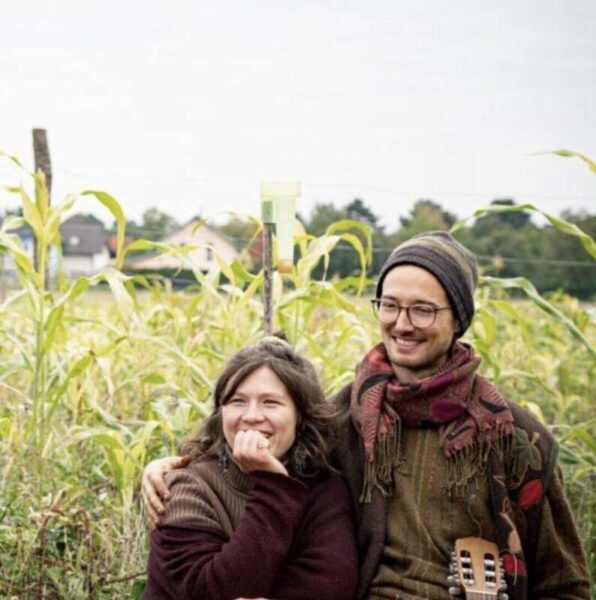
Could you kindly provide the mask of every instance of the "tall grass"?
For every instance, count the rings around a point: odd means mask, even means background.
[[[184,261],[190,249],[142,241],[125,246],[124,215],[116,199],[101,191],[84,192],[84,202],[94,199],[110,209],[118,226],[118,254],[115,264],[90,278],[80,278],[70,283],[59,279],[47,290],[46,267],[49,254],[60,248],[59,223],[75,199],[49,207],[43,176],[39,174],[14,191],[21,196],[25,216],[6,218],[0,231],[0,251],[16,263],[20,285],[0,306],[0,596],[11,598],[91,598],[138,597],[143,589],[146,554],[146,528],[137,494],[142,467],[153,457],[175,452],[176,442],[210,411],[209,398],[214,379],[228,354],[258,339],[262,330],[261,273],[249,273],[241,264],[220,261],[208,274],[194,270],[196,285],[175,293],[164,281],[127,276],[120,270],[129,253],[150,248],[179,255]],[[523,404],[552,427],[560,442],[568,489],[594,574],[596,567],[594,537],[596,455],[593,412],[595,323],[589,312],[564,293],[542,299],[527,281],[484,278],[477,297],[478,312],[468,337],[484,358],[484,370],[507,396]],[[293,274],[284,281],[275,276],[275,324],[285,330],[293,343],[314,362],[330,394],[351,380],[355,364],[378,339],[378,331],[363,295],[371,252],[371,234],[359,223],[342,221],[318,239],[299,229],[297,240],[299,257]],[[313,280],[311,273],[341,239],[351,244],[361,260],[361,275],[343,280]],[[15,231],[22,223],[30,224],[39,243],[35,262],[25,252]],[[524,290],[528,300],[511,299],[510,287]]]

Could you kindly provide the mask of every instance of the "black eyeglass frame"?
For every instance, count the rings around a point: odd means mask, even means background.
[[[380,322],[386,324],[397,322],[402,311],[405,310],[406,316],[413,327],[420,329],[431,327],[435,323],[438,312],[445,310],[451,310],[451,306],[441,307],[436,307],[421,303],[415,303],[409,306],[400,306],[399,304],[395,303],[397,310],[395,318],[386,321],[381,319],[380,314],[380,305],[383,300],[382,298],[375,298],[371,300],[373,312],[379,321]],[[416,306],[422,306],[430,310],[433,314],[431,322],[422,326],[415,324],[411,317],[410,312],[411,308]]]

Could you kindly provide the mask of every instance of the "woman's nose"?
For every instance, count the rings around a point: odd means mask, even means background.
[[[263,419],[263,416],[260,405],[257,401],[253,402],[252,401],[247,404],[246,409],[242,416],[245,421],[258,421]]]

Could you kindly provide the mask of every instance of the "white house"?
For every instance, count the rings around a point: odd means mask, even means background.
[[[106,241],[107,237],[103,222],[90,215],[74,215],[63,222],[60,228],[63,250],[63,270],[69,278],[85,275],[91,275],[97,272],[110,263],[110,256]]]
[[[61,223],[60,230],[63,250],[62,267],[66,277],[73,278],[80,276],[89,276],[95,274],[111,261],[106,241],[107,236],[103,222],[93,216],[76,214]],[[25,252],[33,259],[34,249],[33,232],[27,224],[11,232],[20,237]],[[4,255],[0,264],[3,270],[1,275],[10,279],[16,278],[16,269],[14,263],[10,257]],[[58,268],[59,258],[53,247],[50,252],[49,260],[50,272],[53,276]]]
[[[218,232],[207,225],[203,224],[196,216],[176,231],[163,238],[160,242],[179,246],[190,245],[198,247],[186,256],[193,265],[204,271],[209,270],[216,262],[214,251],[225,260],[228,264],[241,256],[232,243]],[[170,269],[187,268],[182,260],[174,255],[158,254],[158,255],[131,262],[130,266],[136,269]]]

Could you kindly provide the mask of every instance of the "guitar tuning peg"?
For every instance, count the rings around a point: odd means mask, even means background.
[[[457,597],[461,596],[462,592],[462,588],[457,586],[451,586],[453,587],[449,587],[448,592],[452,597]]]
[[[501,591],[498,595],[498,600],[509,600],[509,597],[507,593]]]
[[[450,574],[454,574],[456,573],[456,569],[454,564],[452,563],[450,563],[449,566],[449,572]]]
[[[460,578],[454,575],[451,575],[447,577],[447,582],[449,586],[454,586],[458,587],[460,584]]]

